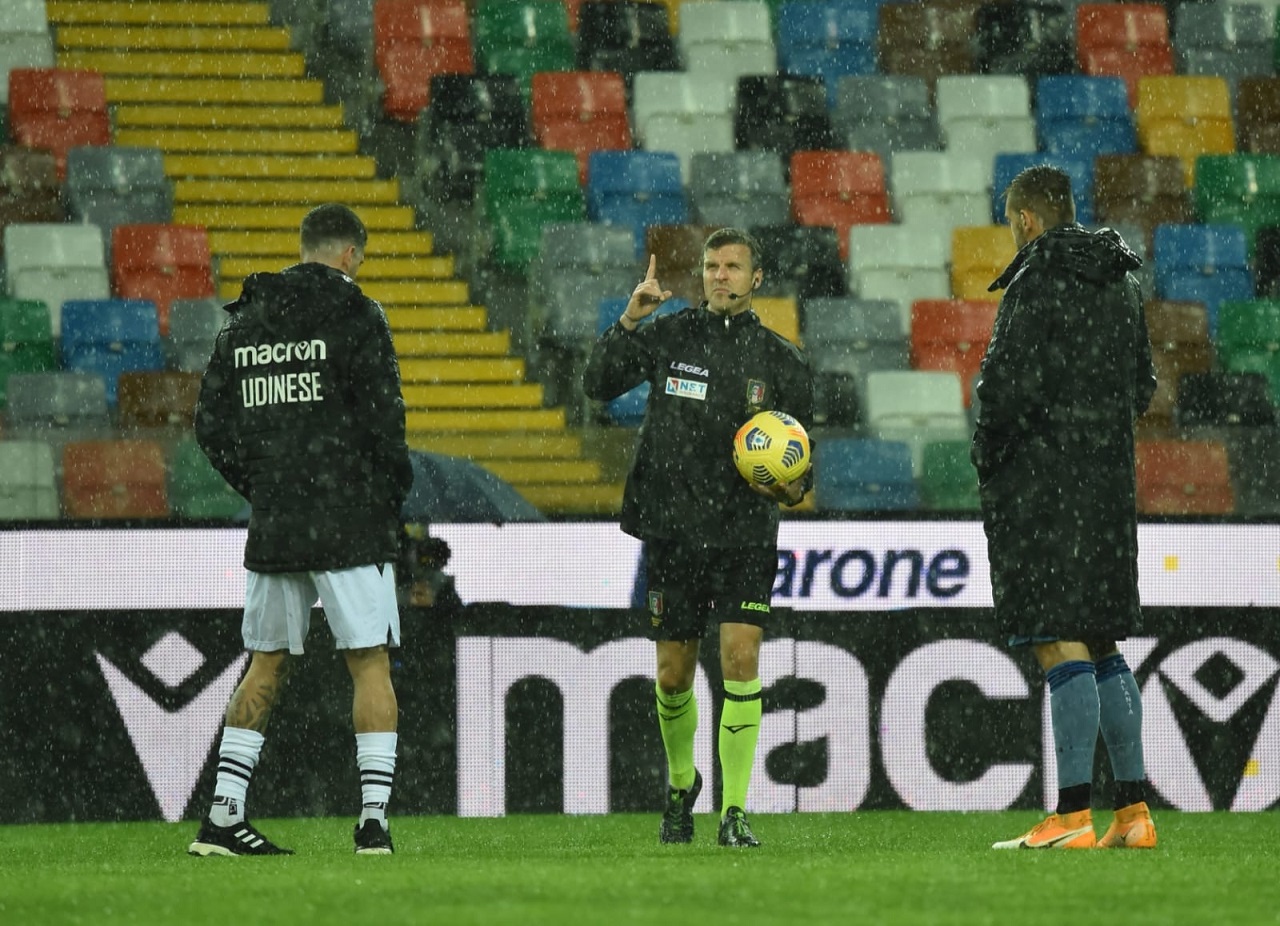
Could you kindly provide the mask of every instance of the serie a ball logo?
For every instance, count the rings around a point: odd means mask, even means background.
[[[764,411],[755,415],[738,430],[733,442],[733,459],[736,467],[745,480],[765,487],[780,482],[791,482],[804,474],[809,466],[810,446],[807,434],[800,422],[788,414],[777,411]]]

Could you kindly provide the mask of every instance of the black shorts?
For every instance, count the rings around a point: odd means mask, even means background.
[[[709,623],[742,623],[766,627],[770,613],[770,601],[777,571],[777,546],[756,546],[741,548],[705,548],[660,541],[647,541],[644,546],[644,561],[646,576],[646,622],[650,638],[656,640],[684,640],[701,639]]]

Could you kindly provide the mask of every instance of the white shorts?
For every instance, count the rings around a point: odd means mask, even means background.
[[[323,608],[338,649],[358,649],[400,644],[400,628],[393,566],[389,563],[380,566],[368,565],[343,570],[293,573],[248,573],[242,630],[245,648],[251,651],[273,652],[285,649],[296,655],[304,653],[303,645],[309,631],[311,610],[319,599]]]

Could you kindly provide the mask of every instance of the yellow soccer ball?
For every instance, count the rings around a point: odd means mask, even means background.
[[[810,444],[805,428],[793,417],[780,411],[764,411],[755,415],[738,430],[733,442],[733,462],[743,478],[756,485],[767,486],[780,482],[791,482],[803,475],[810,466]]]

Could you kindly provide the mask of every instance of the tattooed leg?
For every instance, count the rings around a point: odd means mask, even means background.
[[[229,701],[225,717],[227,726],[264,733],[272,710],[284,685],[291,667],[287,650],[272,652],[254,652],[247,672]]]

